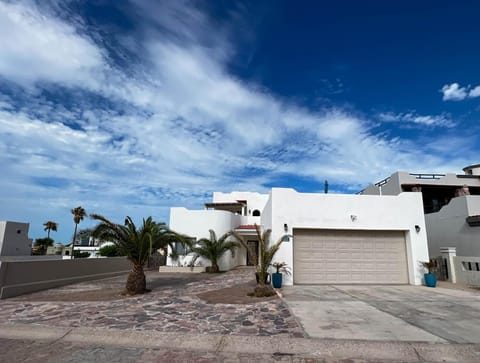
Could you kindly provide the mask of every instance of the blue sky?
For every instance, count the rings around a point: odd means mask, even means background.
[[[303,192],[323,191],[324,179],[328,179],[331,192],[353,193],[397,170],[416,172],[460,172],[464,166],[479,162],[480,48],[479,4],[472,1],[425,1],[419,2],[351,1],[319,2],[309,1],[96,1],[28,1],[0,2],[0,201],[0,219],[31,222],[30,237],[44,237],[42,223],[50,219],[59,223],[59,231],[51,235],[58,241],[69,242],[74,228],[70,209],[80,205],[90,213],[100,213],[120,223],[127,214],[137,220],[149,216],[168,222],[170,206],[201,208],[214,191],[244,190],[266,192],[273,186],[291,187]],[[80,229],[93,225],[88,219],[80,224]]]

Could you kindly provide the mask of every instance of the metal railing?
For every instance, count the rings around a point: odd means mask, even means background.
[[[445,176],[445,174],[433,174],[435,173],[427,174],[423,174],[411,173],[408,175],[415,176],[416,179],[439,179]]]

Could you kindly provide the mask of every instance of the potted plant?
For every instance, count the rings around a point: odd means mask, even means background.
[[[282,272],[286,273],[284,274],[290,275],[290,271],[285,262],[276,262],[271,265],[276,269],[276,273],[272,273],[272,284],[274,288],[280,288],[282,287],[282,283],[283,277]]]
[[[428,260],[430,261],[423,261],[421,262],[422,266],[428,270],[428,271],[429,272],[424,274],[425,284],[427,287],[435,287],[436,285],[437,279],[435,273],[434,275],[435,268],[436,270],[437,265],[436,261],[433,259]]]

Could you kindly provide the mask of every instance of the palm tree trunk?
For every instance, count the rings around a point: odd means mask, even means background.
[[[131,272],[129,273],[126,284],[126,292],[133,295],[136,294],[141,294],[147,291],[146,286],[146,280],[143,268],[144,265],[134,264]]]
[[[74,259],[74,246],[77,232],[77,228],[78,224],[76,222],[75,227],[74,234],[72,242],[71,257],[71,259]]]
[[[51,238],[49,237],[50,235],[50,229],[46,230],[48,231],[47,234],[47,238]]]

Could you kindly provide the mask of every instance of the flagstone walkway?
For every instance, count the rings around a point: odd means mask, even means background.
[[[141,296],[133,297],[118,297],[116,294],[107,301],[83,301],[82,296],[92,296],[92,290],[119,290],[125,281],[125,276],[96,281],[92,281],[0,301],[0,318],[3,323],[18,324],[37,324],[64,327],[90,327],[124,329],[130,329],[143,331],[150,330],[162,332],[177,332],[203,334],[276,336],[293,337],[304,337],[303,331],[282,300],[276,299],[245,304],[209,304],[199,298],[198,294],[252,282],[253,270],[249,268],[239,268],[219,275],[192,276],[191,281],[187,278],[176,280],[174,276],[151,271],[147,273],[147,286],[154,288],[152,292]],[[64,301],[69,299],[61,298],[62,295],[79,297],[77,301]]]

